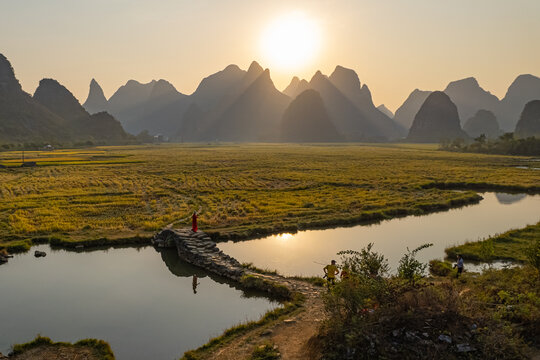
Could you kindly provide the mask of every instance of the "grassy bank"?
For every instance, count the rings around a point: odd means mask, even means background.
[[[42,244],[50,244],[52,248],[57,248],[71,250],[88,250],[114,247],[137,246],[143,246],[150,245],[151,236],[136,236],[125,238],[102,238],[88,239],[66,238],[60,238],[55,236],[45,237],[38,237],[22,240],[8,241],[0,242],[0,250],[5,250],[9,253],[20,253],[29,251],[33,245]]]
[[[209,340],[209,342],[194,350],[186,352],[180,360],[197,360],[202,359],[216,349],[230,342],[234,339],[251,331],[271,324],[284,319],[298,312],[303,310],[303,305],[305,300],[304,296],[298,293],[290,293],[290,298],[280,307],[266,313],[260,320],[243,323],[228,329],[220,336]]]
[[[22,249],[29,238],[56,237],[72,243],[107,239],[143,237],[171,223],[181,227],[189,224],[176,222],[189,217],[193,210],[201,209],[200,226],[219,239],[239,239],[286,231],[335,226],[343,226],[447,209],[478,201],[475,191],[457,192],[452,189],[489,189],[504,191],[539,192],[540,173],[517,168],[526,158],[436,151],[433,147],[417,146],[344,144],[334,145],[295,145],[273,144],[212,145],[189,144],[177,145],[106,147],[27,154],[38,166],[29,168],[11,167],[0,169],[0,243],[4,246],[12,242],[15,249]],[[16,164],[22,154],[6,152],[0,154],[0,163]]]
[[[339,283],[324,297],[327,317],[311,345],[317,355],[312,358],[337,359],[411,359],[415,358],[432,359],[529,359],[540,350],[540,251],[532,262],[521,267],[498,270],[488,269],[481,274],[465,273],[458,278],[447,264],[436,271],[442,275],[422,280],[415,284],[404,282],[401,275],[390,277],[379,276],[375,277],[353,270],[350,279]],[[368,268],[375,256],[357,260],[358,269]]]
[[[35,339],[27,343],[21,344],[17,344],[13,346],[13,355],[15,356],[23,354],[28,351],[34,349],[39,348],[40,350],[44,350],[48,348],[72,348],[76,351],[78,351],[82,348],[91,349],[94,356],[92,359],[109,360],[114,360],[115,357],[108,343],[102,340],[90,339],[83,339],[73,344],[65,342],[53,342],[49,337],[43,337],[38,335]]]
[[[536,224],[528,226],[522,229],[512,230],[496,236],[480,241],[470,242],[460,245],[447,248],[445,251],[448,257],[454,258],[460,253],[465,259],[478,261],[495,260],[506,260],[524,263],[527,259],[526,254],[526,250],[536,242],[540,240],[540,222]]]

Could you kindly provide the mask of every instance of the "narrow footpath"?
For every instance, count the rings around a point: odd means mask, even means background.
[[[194,232],[190,229],[175,229],[167,228],[156,234],[152,241],[155,247],[176,247],[180,257],[185,261],[235,281],[239,281],[246,275],[255,277],[287,287],[290,291],[300,293],[306,298],[301,308],[290,315],[251,330],[204,354],[204,359],[213,359],[234,360],[249,359],[254,350],[259,346],[270,343],[275,346],[283,360],[312,360],[317,358],[310,351],[309,340],[316,335],[319,326],[324,317],[324,311],[321,293],[326,290],[301,280],[293,279],[273,274],[262,274],[245,268],[235,259],[222,252],[206,233],[200,231]]]

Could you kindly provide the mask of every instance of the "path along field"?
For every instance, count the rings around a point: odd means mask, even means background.
[[[38,166],[26,168],[17,167],[22,153],[0,152],[0,164],[8,166],[0,169],[0,247],[23,250],[34,241],[46,241],[50,237],[67,243],[103,238],[103,242],[134,237],[147,237],[157,230],[180,219],[186,219],[193,210],[201,209],[200,227],[223,238],[244,238],[260,234],[305,228],[347,224],[439,210],[479,200],[475,192],[444,189],[445,184],[462,189],[488,188],[540,192],[540,171],[515,167],[525,165],[528,158],[474,154],[462,154],[439,151],[435,145],[301,145],[263,144],[221,145],[171,144],[167,145],[116,147],[25,153],[26,161],[36,161]]]

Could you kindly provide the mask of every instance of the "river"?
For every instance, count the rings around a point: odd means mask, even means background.
[[[513,229],[536,223],[540,220],[540,195],[493,193],[482,193],[483,199],[479,203],[445,211],[418,216],[411,216],[386,220],[376,224],[318,230],[299,231],[293,234],[286,233],[253,240],[237,242],[230,241],[218,244],[221,249],[241,262],[250,262],[261,268],[272,269],[286,275],[323,276],[322,267],[332,259],[340,260],[336,253],[343,250],[358,250],[370,243],[374,243],[374,250],[383,254],[388,260],[391,268],[394,272],[403,254],[407,251],[407,247],[411,250],[425,243],[434,243],[432,247],[422,250],[416,257],[425,263],[432,259],[441,259],[445,256],[444,249],[449,246],[477,240]]]
[[[12,344],[28,341],[40,333],[57,341],[74,341],[84,338],[96,338],[108,341],[118,359],[167,359],[178,358],[187,350],[198,347],[231,326],[243,321],[259,319],[261,314],[280,305],[261,294],[242,290],[233,283],[182,262],[173,249],[158,253],[153,247],[115,249],[80,252],[53,250],[47,245],[39,245],[29,253],[18,255],[0,267],[0,351],[6,353]],[[393,219],[374,224],[322,230],[300,231],[294,234],[282,234],[249,241],[220,243],[221,250],[243,262],[251,262],[259,267],[277,270],[285,275],[322,275],[322,266],[333,258],[338,260],[337,251],[350,249],[358,250],[373,241],[375,250],[383,253],[394,271],[400,258],[408,247],[412,249],[424,243],[434,243],[433,247],[423,250],[417,258],[425,262],[435,258],[443,258],[445,248],[469,240],[476,240],[515,228],[520,228],[540,221],[540,195],[485,193],[480,203],[437,213]],[[33,253],[36,249],[48,252],[45,258],[34,258]],[[200,283],[194,292],[192,285],[192,274],[197,274]]]

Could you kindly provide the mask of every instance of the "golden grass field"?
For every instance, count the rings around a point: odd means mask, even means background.
[[[460,192],[444,188],[444,184],[461,189],[488,187],[538,192],[540,188],[540,171],[514,168],[525,163],[523,157],[454,153],[439,151],[436,145],[302,145],[268,144],[220,145],[171,144],[165,145],[113,147],[25,153],[26,161],[37,161],[38,167],[20,169],[21,152],[0,152],[0,163],[9,167],[0,169],[0,246],[30,244],[30,240],[53,236],[72,242],[101,238],[109,239],[148,236],[168,224],[187,217],[195,210],[201,209],[200,227],[223,237],[246,237],[285,230],[346,224],[444,209],[477,200],[477,195],[472,191]],[[174,225],[187,227],[188,221]]]

